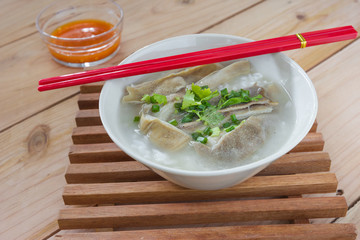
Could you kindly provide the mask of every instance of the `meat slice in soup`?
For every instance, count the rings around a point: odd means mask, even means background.
[[[196,83],[196,85],[201,86],[207,86],[211,89],[216,89],[218,86],[228,82],[232,80],[236,77],[250,73],[250,64],[247,60],[243,60],[241,61],[235,62],[205,77]]]
[[[159,120],[168,121],[175,118],[179,121],[179,117],[175,112],[174,102],[175,103],[180,101],[178,100],[182,98],[184,94],[180,93],[176,93],[166,96],[167,100],[167,104],[161,107],[159,112],[155,112],[155,113],[151,111],[152,105],[153,104],[143,104],[141,109],[140,114],[147,114],[155,117],[161,119]]]
[[[239,159],[244,158],[249,155],[253,153],[263,144],[266,137],[266,133],[265,126],[263,123],[263,116],[252,116],[244,122],[238,126],[232,131],[224,135],[219,139],[217,143],[212,146],[210,146],[197,142],[193,142],[193,145],[196,151],[201,155],[209,157],[214,157],[225,161],[228,159]]]
[[[219,168],[237,166],[242,163],[256,158],[262,154],[262,146],[268,146],[269,139],[275,134],[277,116],[284,106],[284,102],[278,96],[284,92],[281,86],[260,77],[254,73],[250,73],[250,63],[244,59],[227,65],[213,64],[190,68],[166,76],[155,80],[127,87],[128,95],[123,98],[123,102],[133,105],[136,112],[140,131],[151,143],[163,150],[167,158],[176,159],[180,164],[191,161],[204,163],[204,166],[216,162]],[[195,154],[198,158],[193,159],[191,154]],[[183,154],[192,158],[182,158]],[[279,103],[273,102],[275,98]]]
[[[152,116],[148,115],[142,115],[139,124],[140,130],[143,134],[148,136],[149,140],[156,145],[160,147],[171,151],[175,151],[180,149],[186,146],[191,139],[189,135],[180,130],[174,126],[166,122]]]
[[[164,95],[168,95],[172,93],[176,93],[182,89],[185,89],[186,85],[196,82],[215,71],[222,68],[222,64],[208,64],[185,69],[179,72],[171,74],[159,79],[142,83],[135,86],[129,86],[125,89],[127,89],[128,95],[124,96],[123,99],[124,102],[140,102],[140,101],[144,94],[149,94],[155,93]]]
[[[273,102],[266,98],[262,98],[261,100],[255,101],[235,105],[219,110],[220,113],[224,114],[225,118],[225,121],[228,121],[229,117],[231,114],[235,114],[236,118],[240,120],[245,119],[251,116],[272,112],[275,106],[277,106],[277,103]]]

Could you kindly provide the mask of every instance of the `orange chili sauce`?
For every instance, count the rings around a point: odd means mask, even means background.
[[[104,58],[115,52],[120,43],[120,35],[111,40],[116,33],[115,30],[101,36],[96,36],[110,30],[114,27],[112,24],[105,21],[93,19],[86,19],[69,22],[59,27],[54,30],[51,35],[62,38],[67,38],[72,40],[52,39],[50,42],[58,46],[48,45],[50,53],[56,58],[65,62],[76,63],[93,62]]]

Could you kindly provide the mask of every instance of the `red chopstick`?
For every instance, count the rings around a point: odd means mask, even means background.
[[[263,40],[217,48],[183,54],[154,59],[93,70],[43,79],[39,81],[38,91],[43,91],[84,84],[102,81],[117,78],[169,70],[213,63],[266,54],[294,49],[301,47],[306,47],[346,40],[353,39],[357,37],[357,31],[351,26],[345,26],[336,28],[321,30],[299,34]]]

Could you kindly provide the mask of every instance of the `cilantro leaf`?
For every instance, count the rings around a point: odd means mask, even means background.
[[[164,104],[164,106],[167,102],[167,100],[166,96],[154,93],[151,97],[150,95],[146,94],[142,97],[141,101],[145,102],[149,104],[150,103],[157,104],[155,103],[160,104]]]
[[[213,98],[214,97],[219,96],[219,92],[217,90],[211,93],[211,94],[206,97],[200,100],[203,101],[207,101]]]
[[[192,84],[191,89],[195,95],[196,95],[201,99],[203,99],[207,97],[212,93],[210,89],[208,88],[201,88],[200,86],[196,85],[193,83]]]
[[[166,96],[154,93],[152,97],[150,98],[152,103],[165,104],[167,103],[167,99]]]
[[[224,115],[217,111],[217,108],[213,107],[212,107],[205,109],[202,116],[201,115],[200,120],[204,121],[205,123],[211,127],[215,127],[219,125],[224,118],[225,118]]]
[[[185,95],[184,96],[182,104],[181,109],[184,109],[183,110],[191,106],[201,105],[201,102],[195,101],[195,95],[191,90],[187,90]]]

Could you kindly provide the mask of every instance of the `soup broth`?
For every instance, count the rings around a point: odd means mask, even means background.
[[[235,129],[225,133],[225,128],[221,129],[222,135],[215,137],[207,136],[207,143],[201,143],[192,137],[191,132],[181,129],[181,125],[186,125],[180,123],[180,116],[178,119],[179,124],[177,128],[189,135],[190,140],[179,149],[167,149],[153,142],[149,136],[139,129],[139,123],[133,121],[135,116],[138,116],[140,112],[144,112],[144,103],[132,103],[121,101],[121,112],[119,111],[119,118],[121,123],[119,127],[126,135],[132,147],[142,153],[145,158],[162,165],[174,168],[193,171],[198,171],[217,170],[231,168],[251,163],[270,155],[275,152],[277,148],[285,143],[289,137],[294,126],[295,118],[295,111],[290,97],[283,86],[278,83],[271,82],[260,73],[250,72],[233,77],[226,81],[216,85],[216,87],[210,88],[213,92],[217,90],[219,94],[223,89],[227,89],[228,92],[254,88],[254,86],[264,91],[263,97],[272,101],[269,103],[274,103],[271,111],[258,114],[256,117],[261,117],[261,124],[265,130],[260,134],[265,134],[264,141],[250,154],[238,157],[236,149],[235,155],[220,155],[214,152],[203,154],[202,149],[206,146],[205,152],[215,148],[217,143],[222,136],[229,133],[235,132]],[[212,80],[205,80],[211,75],[215,75],[222,70],[217,69],[206,75],[207,77],[196,80],[197,83],[201,81],[212,84]],[[242,119],[238,119],[238,123],[234,128],[236,129],[243,124]],[[139,82],[149,81],[149,76],[144,76]],[[249,117],[245,117],[244,125],[248,121]],[[186,89],[192,88],[188,83]],[[227,62],[224,67],[229,66]],[[150,114],[156,116],[155,112]],[[174,102],[179,101],[179,98]]]

